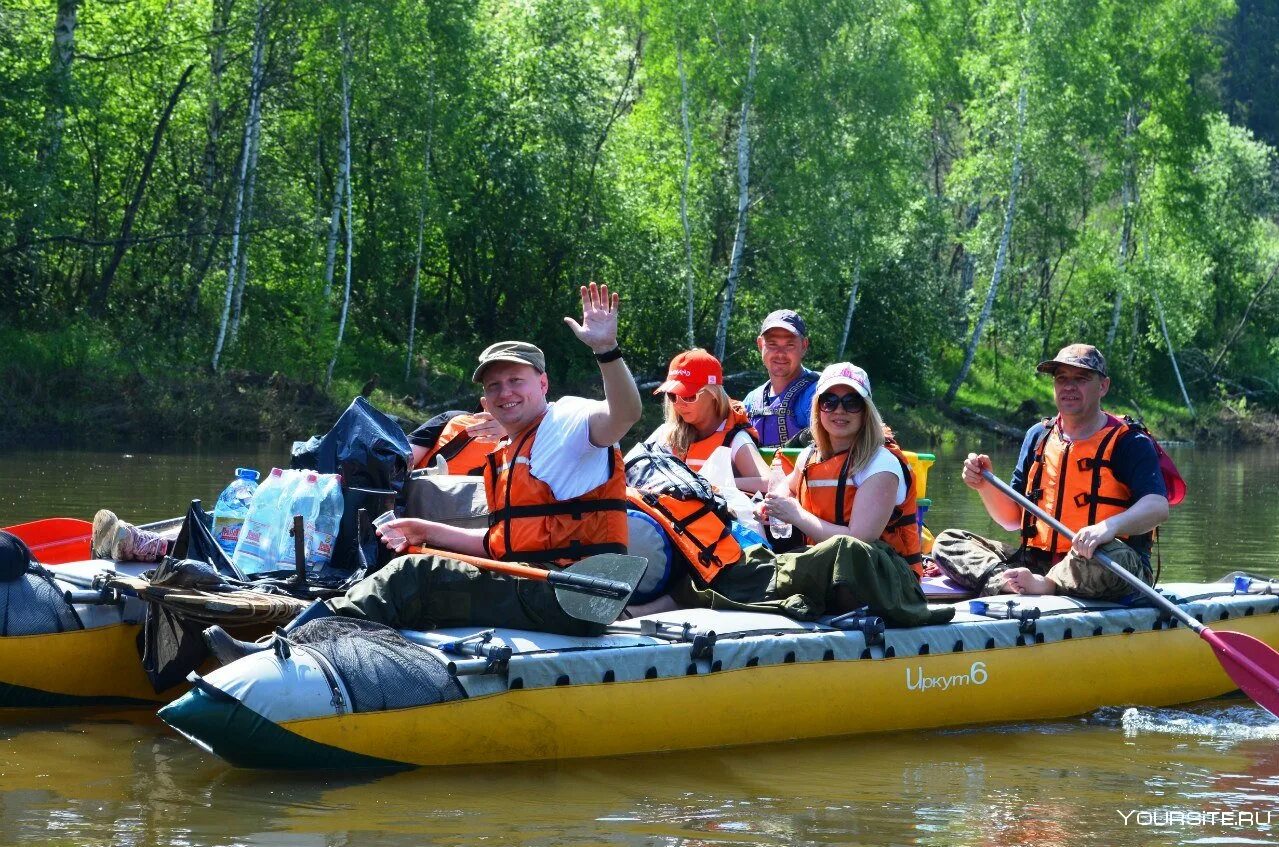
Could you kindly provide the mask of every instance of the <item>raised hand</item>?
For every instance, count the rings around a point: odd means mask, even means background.
[[[488,443],[495,443],[505,437],[505,431],[500,423],[489,412],[485,411],[475,415],[480,421],[465,428],[466,432],[472,439]],[[485,398],[481,398],[481,404],[486,403]]]
[[[617,337],[619,297],[616,293],[610,293],[607,285],[600,285],[593,282],[580,288],[581,293],[583,316],[581,323],[570,317],[565,317],[564,321],[581,341],[597,353],[607,352],[617,346]]]

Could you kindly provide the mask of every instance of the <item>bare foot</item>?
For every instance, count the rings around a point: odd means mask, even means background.
[[[1050,595],[1056,593],[1056,584],[1044,576],[1038,575],[1023,567],[1008,570],[1003,574],[1005,591],[1025,595]]]

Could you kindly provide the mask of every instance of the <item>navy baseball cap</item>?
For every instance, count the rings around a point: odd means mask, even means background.
[[[769,313],[763,322],[760,331],[761,336],[769,330],[776,328],[785,330],[805,339],[808,335],[805,322],[799,314],[793,310],[787,309],[780,309]]]

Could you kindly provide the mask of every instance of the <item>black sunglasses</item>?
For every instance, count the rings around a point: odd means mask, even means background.
[[[841,396],[829,393],[818,396],[818,406],[820,410],[829,413],[835,412],[841,405],[846,412],[851,413],[864,411],[866,405],[864,399],[856,393],[851,393]]]

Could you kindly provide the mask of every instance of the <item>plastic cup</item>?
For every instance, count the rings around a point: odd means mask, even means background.
[[[407,537],[397,530],[392,528],[383,528],[381,532],[381,537],[383,541],[389,548],[394,549],[402,543],[407,542]],[[397,519],[396,513],[392,510],[388,510],[374,519],[372,523],[376,527],[382,527],[389,522]]]

